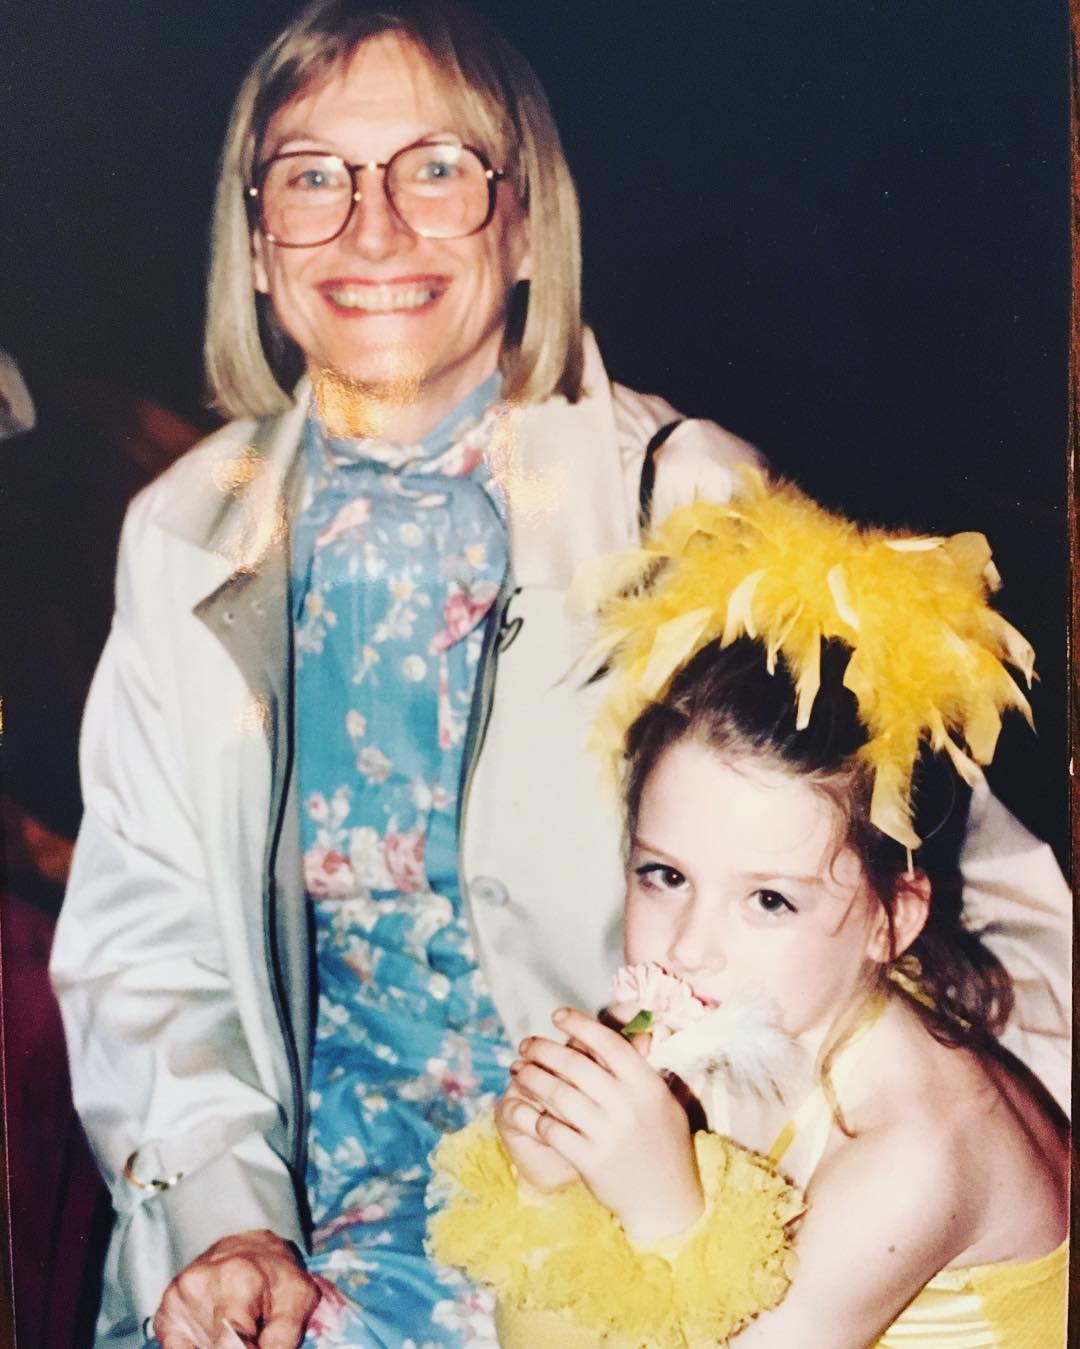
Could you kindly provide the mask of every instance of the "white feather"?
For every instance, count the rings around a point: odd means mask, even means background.
[[[658,1069],[675,1073],[698,1094],[699,1083],[721,1084],[732,1094],[784,1100],[786,1084],[799,1076],[805,1053],[778,1024],[776,1006],[761,998],[710,1009],[699,1021],[670,1035],[651,1048],[648,1061]]]

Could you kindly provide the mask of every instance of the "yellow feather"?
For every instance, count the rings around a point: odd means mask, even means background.
[[[580,618],[593,614],[600,605],[612,595],[629,588],[636,583],[656,556],[645,550],[637,550],[608,554],[588,560],[577,569],[567,593],[567,611],[571,617]]]
[[[648,660],[637,682],[640,693],[647,699],[654,698],[665,685],[672,669],[680,667],[689,660],[698,648],[698,644],[712,614],[710,608],[702,608],[669,619],[658,628]]]
[[[744,578],[735,588],[728,599],[723,630],[720,639],[721,645],[725,647],[731,644],[744,634],[754,637],[758,635],[753,616],[753,604],[757,588],[765,572],[759,569]]]
[[[767,482],[757,470],[745,469],[740,493],[727,503],[697,501],[679,508],[657,526],[639,554],[619,554],[606,572],[602,564],[590,570],[579,593],[595,603],[604,576],[616,583],[597,607],[601,633],[597,648],[615,666],[615,683],[592,740],[616,765],[625,731],[652,698],[662,697],[677,671],[696,651],[713,639],[726,646],[744,633],[761,640],[770,672],[782,654],[797,688],[797,726],[806,726],[820,685],[820,641],[837,638],[853,650],[843,682],[854,693],[869,738],[861,753],[875,771],[875,824],[909,848],[917,846],[910,815],[910,779],[921,740],[947,752],[961,775],[972,782],[995,749],[1002,711],[1012,706],[1030,720],[1030,707],[1002,661],[1020,671],[1030,687],[1035,655],[1026,640],[986,603],[999,581],[985,536],[970,531],[944,539],[861,528],[821,508],[788,483]]]

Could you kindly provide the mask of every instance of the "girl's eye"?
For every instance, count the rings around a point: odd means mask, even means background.
[[[751,899],[760,911],[770,915],[788,912],[793,913],[797,912],[796,906],[777,890],[762,889],[753,892]]]
[[[635,873],[644,888],[667,891],[679,889],[686,884],[686,878],[681,872],[674,868],[661,863],[648,863],[635,868]]]

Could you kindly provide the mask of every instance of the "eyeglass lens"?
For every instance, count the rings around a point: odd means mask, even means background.
[[[398,216],[415,234],[435,238],[460,238],[482,227],[489,214],[493,182],[479,156],[461,145],[436,143],[411,146],[397,153],[386,166],[385,189]],[[266,166],[260,189],[262,230],[270,240],[287,245],[313,245],[334,238],[343,228],[353,206],[353,181],[348,167],[339,156],[298,151],[276,157]]]

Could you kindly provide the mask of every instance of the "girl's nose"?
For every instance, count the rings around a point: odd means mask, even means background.
[[[671,948],[671,956],[679,968],[689,973],[700,971],[720,972],[726,965],[725,943],[722,918],[713,910],[708,912],[703,905],[691,903],[681,916]]]

